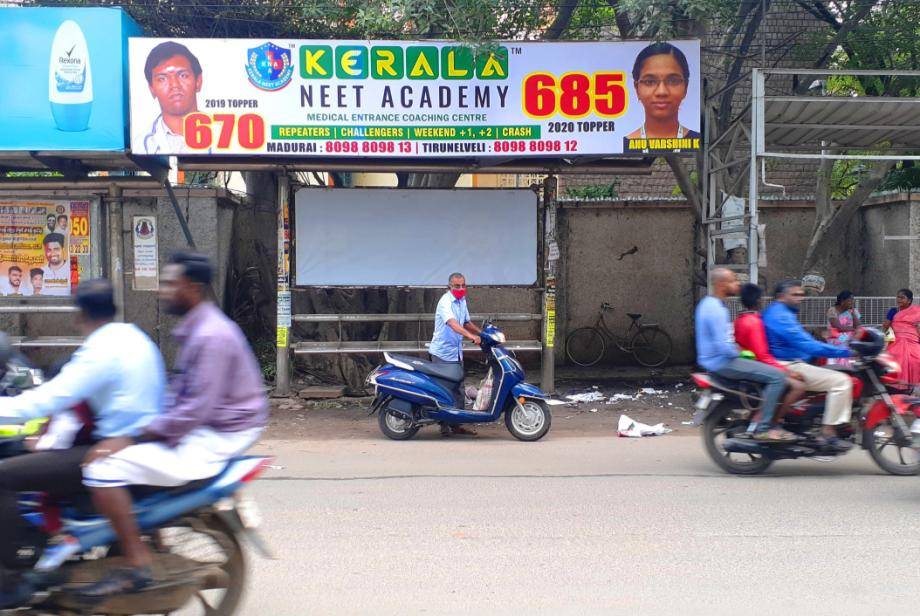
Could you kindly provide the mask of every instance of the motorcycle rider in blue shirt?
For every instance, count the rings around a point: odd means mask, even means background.
[[[849,422],[852,410],[852,380],[846,373],[812,365],[808,362],[815,357],[838,358],[852,357],[854,353],[849,349],[820,342],[806,332],[798,320],[799,308],[805,296],[801,281],[789,280],[778,284],[774,293],[775,300],[762,314],[771,353],[781,363],[803,376],[807,390],[827,393],[822,429],[822,435],[828,446],[839,451],[847,451],[853,444],[837,437],[836,426]]]

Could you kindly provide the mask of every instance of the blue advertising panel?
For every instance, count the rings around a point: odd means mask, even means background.
[[[125,150],[127,128],[127,37],[143,34],[140,28],[122,9],[99,8],[0,8],[0,151],[52,151]]]

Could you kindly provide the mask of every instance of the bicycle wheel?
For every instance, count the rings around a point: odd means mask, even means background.
[[[568,359],[579,366],[588,367],[597,364],[603,357],[606,351],[606,343],[602,334],[594,327],[589,326],[576,329],[566,339],[565,351]]]
[[[658,326],[641,326],[639,330],[634,334],[630,340],[631,351],[637,362],[646,367],[658,367],[665,363],[671,355],[673,344],[670,335]]]

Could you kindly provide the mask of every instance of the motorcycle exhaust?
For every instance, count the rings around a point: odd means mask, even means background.
[[[723,448],[726,452],[739,453],[760,454],[764,454],[764,448],[758,443],[749,439],[743,439],[729,438],[724,443]]]

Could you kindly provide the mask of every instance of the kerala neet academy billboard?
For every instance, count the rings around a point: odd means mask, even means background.
[[[697,151],[700,147],[700,41],[581,43],[510,42],[473,47],[443,42],[197,39],[130,38],[129,45],[131,148],[136,155],[238,155],[419,157],[560,156],[636,154]]]

